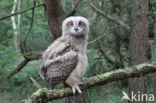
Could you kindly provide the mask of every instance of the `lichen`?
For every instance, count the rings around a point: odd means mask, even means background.
[[[59,95],[62,96],[64,95],[62,94],[64,94],[66,89],[62,89],[59,91]]]
[[[153,64],[147,64],[147,66],[153,66]]]
[[[134,69],[130,68],[127,67],[127,68],[121,70],[125,73],[128,73],[134,71]]]
[[[33,92],[32,96],[41,96],[44,92],[44,90],[42,89],[37,90],[34,94]]]

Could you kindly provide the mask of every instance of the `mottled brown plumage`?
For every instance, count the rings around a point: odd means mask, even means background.
[[[78,54],[77,56],[78,49],[77,49],[67,41],[64,39],[61,38],[57,40],[56,41],[54,44],[50,45],[56,48],[51,48],[49,47],[44,53],[43,58],[44,58],[43,62],[47,62],[49,60],[51,61],[47,64],[42,66],[41,70],[41,74],[45,74],[44,75],[43,77],[49,82],[53,85],[58,83],[59,82],[64,82],[72,71],[74,70],[78,62]],[[52,55],[47,56],[48,51],[51,52],[53,52]],[[49,50],[50,49],[52,50]]]

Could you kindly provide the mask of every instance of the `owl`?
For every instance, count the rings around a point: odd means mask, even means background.
[[[62,82],[66,84],[72,88],[73,94],[77,93],[75,92],[77,91],[78,93],[82,93],[82,92],[79,87],[80,84],[82,84],[82,79],[87,69],[88,65],[88,60],[86,52],[88,35],[89,31],[89,24],[87,19],[83,17],[79,16],[73,16],[65,19],[62,24],[62,36],[53,42],[44,52],[42,56],[43,60],[40,72],[41,77],[51,84],[52,88],[57,84],[60,82]]]

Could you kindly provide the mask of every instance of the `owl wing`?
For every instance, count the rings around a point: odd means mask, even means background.
[[[78,51],[75,47],[65,43],[58,43],[56,47],[57,48],[54,48],[48,51],[49,54],[46,54],[46,57],[43,58],[43,63],[41,69],[41,74],[46,80],[52,84],[55,84],[61,81],[65,81],[69,75],[75,68],[77,65],[78,61],[78,57],[77,53]],[[54,47],[56,46],[52,46]]]

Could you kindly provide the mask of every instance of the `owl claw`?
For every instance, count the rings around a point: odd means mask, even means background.
[[[77,92],[81,94],[82,92],[79,87],[80,86],[76,85],[76,90],[79,91]]]
[[[75,96],[76,90],[73,86],[72,88],[73,93]]]
[[[74,96],[76,92],[77,89],[78,93],[80,93],[81,95],[82,92],[79,87],[78,85],[74,86],[73,85],[72,89]]]

